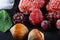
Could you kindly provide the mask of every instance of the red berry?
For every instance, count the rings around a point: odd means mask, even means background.
[[[45,2],[45,0],[20,0],[19,6],[18,6],[20,11],[24,12],[29,13],[33,10],[37,8],[42,8],[40,7],[44,6]]]
[[[34,9],[31,13],[29,17],[30,22],[34,25],[39,25],[43,19],[43,17],[42,13],[40,9]]]
[[[47,4],[46,9],[49,11],[60,11],[60,0],[49,0],[51,1]]]
[[[56,26],[59,31],[60,29],[60,19],[58,19],[56,23]]]
[[[51,27],[50,21],[45,20],[43,21],[42,21],[41,25],[42,29],[46,31],[50,29]]]

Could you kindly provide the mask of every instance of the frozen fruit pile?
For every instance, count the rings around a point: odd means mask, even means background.
[[[52,26],[52,23],[60,31],[60,0],[20,0],[19,4],[18,5],[19,12],[16,13],[12,16],[12,21],[9,15],[8,15],[8,12],[5,11],[5,9],[11,9],[13,7],[13,4],[14,4],[14,0],[13,1],[11,1],[10,0],[8,1],[8,0],[5,0],[5,3],[3,4],[4,1],[2,0],[0,1],[0,9],[4,9],[4,10],[0,10],[0,14],[1,16],[0,16],[0,30],[1,32],[6,32],[10,27],[12,28],[10,30],[11,33],[12,33],[13,38],[15,38],[16,40],[24,40],[25,37],[27,36],[28,33],[30,34],[28,35],[28,40],[44,40],[44,34],[40,30],[37,29],[32,29],[30,32],[29,29],[27,28],[27,26],[24,25],[27,23],[27,25],[32,25],[36,27],[42,28],[44,31],[47,31],[50,30],[53,26]],[[12,24],[15,26],[11,27],[12,26]],[[1,2],[3,5],[1,6]],[[25,16],[27,16],[26,18]],[[47,11],[45,12],[45,11]],[[27,18],[27,17],[29,17]],[[1,8],[2,7],[2,8]],[[27,19],[27,20],[26,20]],[[28,23],[27,22],[28,22]],[[29,27],[30,28],[30,27]],[[5,30],[5,31],[4,31]],[[33,35],[32,35],[33,34]]]
[[[49,30],[51,28],[52,25],[51,25],[53,23],[56,26],[57,29],[59,29],[60,25],[58,27],[56,23],[60,19],[60,0],[20,0],[20,2],[18,6],[19,9],[21,12],[24,12],[22,14],[29,15],[29,20],[31,24],[35,25],[35,26],[41,26],[42,27],[42,29],[46,31],[46,30]],[[45,13],[43,11],[48,11]],[[54,4],[52,5],[52,4]],[[43,8],[43,7],[45,7]],[[44,8],[46,8],[44,9]],[[42,10],[43,9],[43,11]],[[59,24],[59,23],[58,23]]]

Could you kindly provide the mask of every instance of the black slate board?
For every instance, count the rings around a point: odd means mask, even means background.
[[[26,21],[28,22],[24,24],[28,27],[29,31],[33,29],[34,28],[36,28],[40,30],[44,33],[45,39],[46,40],[60,40],[60,35],[56,29],[54,28],[51,29],[51,31],[46,31],[48,32],[43,31],[39,26],[37,27],[34,26],[30,24],[29,23],[28,25],[29,21]],[[9,30],[5,33],[0,32],[0,40],[14,40]],[[20,12],[18,8],[19,0],[15,0],[15,2],[14,7],[10,10],[6,10],[10,13],[9,14],[11,17],[12,19],[12,17],[15,13]],[[47,12],[42,9],[46,7],[44,7],[41,9],[43,13],[45,13]],[[28,20],[28,17],[30,15],[25,15],[26,20]],[[27,36],[25,40],[27,40],[27,37],[29,36]],[[53,26],[52,25],[52,27],[53,27]]]

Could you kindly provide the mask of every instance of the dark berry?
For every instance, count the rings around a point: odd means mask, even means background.
[[[56,23],[56,27],[59,31],[60,29],[60,19],[58,19]]]
[[[13,20],[14,24],[19,23],[23,23],[25,19],[23,13],[16,13],[15,15],[14,13]]]
[[[51,25],[50,21],[45,20],[41,22],[41,26],[44,31],[48,31],[51,27]]]
[[[46,17],[49,21],[53,22],[57,22],[55,21],[60,18],[60,12],[49,12]]]

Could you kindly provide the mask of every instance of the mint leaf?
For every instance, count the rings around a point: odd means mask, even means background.
[[[1,32],[5,32],[12,26],[12,22],[10,17],[7,11],[3,10],[0,10],[0,30]]]

